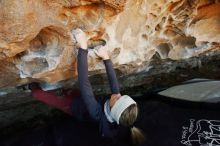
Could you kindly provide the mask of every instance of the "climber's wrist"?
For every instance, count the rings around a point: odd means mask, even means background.
[[[102,60],[109,60],[111,58],[108,56],[104,56],[103,55]]]
[[[87,43],[82,43],[84,44],[80,44],[80,48],[81,48],[85,50],[89,49],[88,48]]]

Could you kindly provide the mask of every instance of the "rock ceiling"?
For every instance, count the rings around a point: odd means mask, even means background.
[[[71,31],[75,28],[81,28],[91,37],[90,44],[94,43],[100,39],[106,40],[115,65],[119,70],[122,65],[131,64],[140,65],[144,62],[149,61],[155,53],[158,53],[161,59],[169,58],[175,60],[185,59],[210,51],[216,50],[220,48],[220,0],[119,0],[23,0],[0,0],[0,57],[1,61],[0,66],[0,87],[13,86],[29,82],[34,80],[52,83],[78,76],[76,75],[76,46],[71,36]],[[92,71],[103,69],[101,61],[95,57],[91,50],[89,56],[89,70]]]

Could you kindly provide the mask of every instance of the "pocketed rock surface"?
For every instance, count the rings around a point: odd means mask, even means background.
[[[126,0],[43,0],[18,0],[14,1],[10,0],[0,0],[0,7],[0,87],[6,87],[19,85],[34,81],[53,83],[78,77],[77,76],[76,69],[76,58],[77,46],[70,32],[76,28],[80,28],[85,31],[91,37],[90,44],[94,44],[96,40],[102,39],[106,40],[108,46],[108,50],[112,57],[114,65],[119,70],[126,65],[142,66],[144,62],[150,62],[153,56],[157,53],[163,59],[181,60],[219,49],[220,43],[220,0],[214,0]],[[89,71],[95,71],[97,75],[104,67],[100,60],[96,58],[92,50],[89,54]],[[138,72],[138,70],[131,71],[131,66],[126,69],[130,74]]]

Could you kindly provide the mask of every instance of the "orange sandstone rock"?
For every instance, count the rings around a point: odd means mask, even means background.
[[[90,44],[99,39],[105,39],[109,47],[109,51],[114,58],[113,62],[117,68],[127,64],[140,65],[145,61],[149,61],[157,51],[162,59],[170,58],[175,60],[188,58],[214,49],[219,49],[220,37],[220,4],[219,0],[196,0],[194,1],[182,0],[88,0],[19,0],[13,1],[5,0],[0,0],[0,58],[1,62],[0,77],[0,87],[17,85],[33,81],[44,81],[53,83],[71,78],[77,76],[76,71],[76,46],[70,34],[72,29],[77,28],[81,28],[91,37]],[[102,62],[94,56],[94,52],[89,52],[89,71],[96,71],[103,68]]]

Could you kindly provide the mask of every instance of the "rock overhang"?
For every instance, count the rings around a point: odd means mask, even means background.
[[[92,41],[100,39],[106,40],[116,68],[120,70],[123,66],[131,64],[137,66],[142,66],[145,61],[150,62],[153,56],[158,53],[161,59],[170,58],[174,60],[179,60],[189,58],[204,53],[219,49],[220,27],[219,21],[220,19],[220,5],[218,0],[198,0],[194,1],[182,0],[157,0],[153,1],[145,0],[121,0],[117,1],[113,0],[56,0],[50,1],[46,0],[34,1],[12,1],[2,0],[0,7],[1,20],[0,33],[0,55],[2,70],[0,73],[2,78],[0,84],[1,87],[8,86],[14,86],[34,81],[43,81],[53,83],[72,78],[77,76],[76,69],[76,46],[70,34],[72,29],[76,28],[80,28],[87,32],[88,35],[93,36]],[[89,52],[89,70],[98,73],[104,67],[99,59],[95,57],[93,52]],[[130,71],[131,74],[137,71]],[[133,70],[128,67],[127,70]]]

